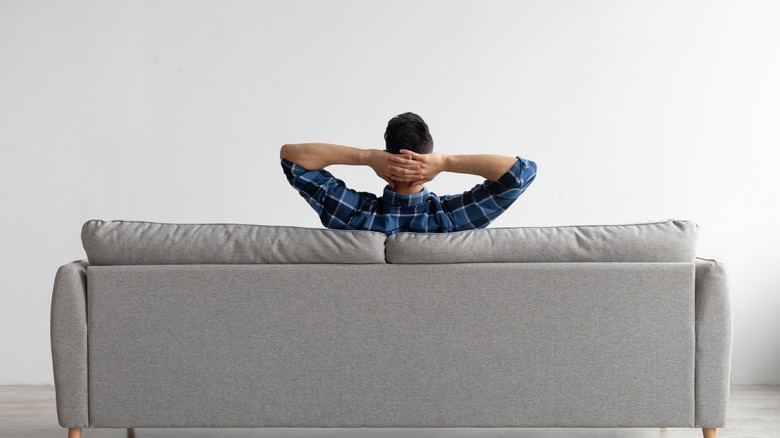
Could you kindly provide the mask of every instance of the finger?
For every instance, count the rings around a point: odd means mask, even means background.
[[[391,155],[388,157],[388,161],[390,161],[398,163],[407,164],[414,163],[414,161],[410,155]]]
[[[412,159],[417,160],[423,157],[422,156],[422,155],[412,151],[404,149],[401,149],[399,152],[403,154],[405,154],[411,156]]]
[[[409,161],[404,163],[394,162],[387,164],[387,166],[393,166],[406,169],[410,169],[414,170],[416,169],[420,169],[421,167],[419,163],[414,161]]]
[[[393,174],[402,175],[421,175],[420,171],[419,166],[414,166],[413,168],[389,164],[388,163],[387,167]]]

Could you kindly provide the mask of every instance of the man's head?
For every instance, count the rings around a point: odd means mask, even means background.
[[[421,117],[411,112],[407,112],[399,115],[391,119],[388,123],[384,136],[386,143],[386,151],[393,154],[398,154],[401,149],[407,149],[422,154],[427,154],[433,152],[433,141],[428,126]]]

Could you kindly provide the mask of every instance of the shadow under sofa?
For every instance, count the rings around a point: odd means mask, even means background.
[[[147,222],[90,220],[81,229],[86,258],[60,266],[55,277],[51,313],[51,339],[59,424],[78,437],[82,428],[124,428],[203,427],[700,427],[708,438],[724,425],[729,394],[732,322],[726,274],[722,263],[694,257],[698,228],[692,221],[673,220],[640,224],[597,226],[495,228],[444,234],[384,233],[238,224],[170,224]]]

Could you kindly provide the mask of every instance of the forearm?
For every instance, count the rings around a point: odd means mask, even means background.
[[[449,172],[471,174],[478,175],[491,181],[496,181],[510,169],[516,162],[518,158],[507,156],[479,154],[481,155],[445,155],[444,158],[443,170]]]
[[[310,170],[323,168],[332,165],[340,164],[347,165],[368,165],[369,154],[368,150],[339,145],[322,143],[304,143],[302,144],[287,144],[283,145],[280,151],[280,157],[288,160],[300,166]]]

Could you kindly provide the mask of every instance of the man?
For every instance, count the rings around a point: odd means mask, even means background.
[[[510,206],[536,177],[536,163],[522,158],[496,155],[446,155],[433,152],[433,142],[427,124],[417,114],[405,113],[390,119],[385,132],[386,150],[362,149],[323,143],[289,144],[282,146],[280,156],[284,172],[289,182],[320,216],[322,224],[328,228],[381,231],[388,235],[404,231],[428,233],[459,231],[485,227]],[[368,166],[387,183],[381,198],[371,193],[352,190],[323,168],[335,164]],[[434,179],[441,172],[467,173],[482,176],[486,181],[459,195],[438,196],[425,188],[423,184]]]

